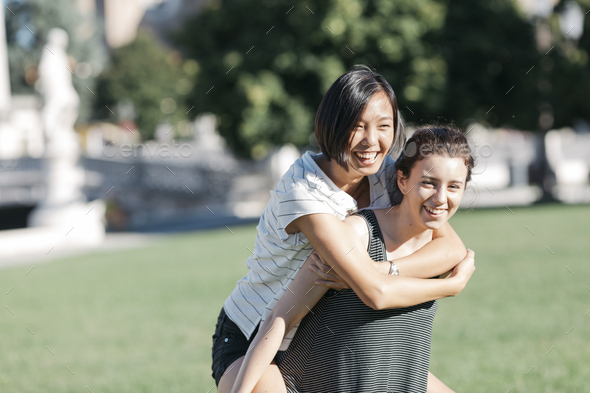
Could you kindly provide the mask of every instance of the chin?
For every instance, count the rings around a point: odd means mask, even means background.
[[[430,230],[437,230],[441,228],[444,224],[447,221],[440,221],[442,222],[434,221],[435,222],[430,221],[432,222],[427,222],[425,223],[425,227]]]

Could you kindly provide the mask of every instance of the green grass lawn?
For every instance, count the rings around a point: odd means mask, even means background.
[[[140,249],[73,257],[45,264],[39,263],[27,274],[32,265],[0,270],[0,292],[4,305],[0,320],[0,392],[208,392],[214,385],[210,370],[211,337],[219,310],[238,279],[246,272],[245,263],[255,240],[255,226],[246,226],[203,232],[175,235]],[[514,386],[511,392],[587,392],[590,378],[590,312],[590,266],[588,254],[590,231],[590,206],[566,206],[552,205],[522,209],[460,211],[451,222],[468,247],[476,251],[476,272],[465,291],[456,298],[440,300],[434,328],[431,371],[458,392],[507,392]]]

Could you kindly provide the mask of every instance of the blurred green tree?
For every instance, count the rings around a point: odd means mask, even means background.
[[[71,69],[76,75],[73,79],[74,85],[81,99],[79,121],[88,120],[91,116],[94,97],[93,92],[95,88],[95,78],[102,70],[106,61],[106,52],[101,41],[102,34],[101,27],[94,14],[81,12],[76,1],[72,0],[54,0],[50,1],[40,0],[4,0],[7,44],[12,94],[34,94],[34,86],[37,79],[37,67],[46,44],[47,34],[52,28],[58,27],[64,29],[69,35],[69,43],[67,51],[72,60]]]
[[[536,27],[539,54],[537,84],[538,82],[538,93],[539,117],[537,127],[532,129],[539,132],[539,151],[546,151],[545,134],[552,129],[575,125],[580,120],[590,121],[590,101],[586,99],[587,92],[590,87],[590,72],[587,65],[588,57],[590,25],[583,14],[583,9],[590,7],[590,0],[583,0],[577,1],[568,0],[558,2],[548,15],[539,15],[532,17]],[[542,201],[554,202],[553,188],[557,180],[553,169],[549,163],[545,154],[541,154],[539,159],[531,168],[532,180],[540,185],[543,191]],[[577,18],[563,18],[564,10],[572,7],[577,8]],[[580,36],[575,33],[568,36],[574,27],[575,19],[584,24]],[[564,23],[571,24],[565,27]]]
[[[208,2],[204,9],[178,32],[176,40],[200,65],[188,106],[196,105],[197,110],[213,112],[220,117],[220,131],[234,151],[243,156],[263,157],[271,146],[290,142],[300,146],[309,144],[316,110],[327,89],[344,72],[356,63],[370,65],[387,78],[399,95],[401,108],[409,115],[406,105],[433,109],[440,107],[440,96],[426,96],[430,92],[439,92],[444,88],[447,68],[443,59],[424,38],[428,33],[443,26],[445,6],[433,0],[371,0],[333,0],[299,3],[293,6],[274,0],[261,1],[227,0]]]
[[[440,114],[460,125],[474,120],[494,126],[510,126],[523,129],[536,130],[538,125],[540,99],[538,85],[540,55],[537,49],[534,26],[520,14],[512,0],[447,0],[443,2],[448,10],[443,28],[435,32],[428,38],[439,50],[448,70],[446,83],[441,95]]]
[[[590,123],[590,101],[587,94],[590,90],[590,68],[588,63],[590,59],[590,19],[587,14],[583,20],[583,31],[578,40],[564,33],[564,26],[560,26],[561,22],[558,17],[558,13],[562,12],[569,1],[560,1],[555,9],[555,13],[550,16],[549,21],[551,32],[551,45],[555,47],[548,54],[544,55],[540,64],[546,81],[542,84],[549,110],[553,117],[552,127],[557,128],[569,126],[576,120],[584,120]],[[587,13],[590,6],[590,0],[575,1],[580,5],[582,11]],[[566,31],[571,27],[567,25]]]
[[[401,111],[408,122],[452,121],[462,127],[475,120],[495,127],[502,126],[539,131],[541,115],[548,101],[555,106],[556,125],[571,124],[574,116],[588,118],[590,109],[582,95],[587,91],[589,70],[586,66],[588,39],[583,37],[577,50],[561,49],[549,54],[555,66],[549,76],[545,53],[539,53],[535,26],[513,0],[398,0],[328,0],[287,5],[275,0],[256,2],[245,0],[212,0],[175,35],[176,42],[200,65],[195,80],[195,88],[189,97],[189,106],[195,106],[199,112],[210,111],[220,116],[220,131],[234,151],[243,156],[263,157],[271,146],[290,142],[302,147],[310,142],[315,112],[324,93],[334,80],[354,64],[367,64],[386,77],[397,93]],[[560,87],[548,89],[547,78]],[[575,88],[576,94],[568,96],[566,90]]]
[[[184,95],[189,92],[192,86],[184,69],[191,69],[185,66],[181,54],[165,47],[151,34],[146,31],[140,31],[134,41],[129,44],[112,51],[111,64],[101,75],[98,81],[96,107],[100,118],[113,117],[117,120],[134,120],[137,124],[141,135],[144,140],[153,138],[156,127],[160,124],[167,123],[173,126],[186,117],[185,112]],[[116,116],[109,111],[107,107],[118,114]]]

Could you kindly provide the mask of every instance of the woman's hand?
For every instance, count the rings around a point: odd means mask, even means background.
[[[327,287],[338,290],[346,289],[350,289],[350,286],[340,277],[338,275],[334,269],[325,263],[319,254],[314,250],[310,256],[313,262],[309,267],[316,275],[320,277],[315,283],[319,285],[327,286]]]
[[[457,291],[454,296],[458,295],[465,287],[467,283],[470,279],[472,275],[475,270],[474,261],[475,254],[472,250],[468,249],[466,257],[458,264],[454,268],[448,279],[453,280],[456,284]]]

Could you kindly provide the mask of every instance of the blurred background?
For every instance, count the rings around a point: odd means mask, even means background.
[[[459,212],[450,222],[469,248],[476,250],[478,269],[469,287],[456,299],[442,300],[433,335],[432,371],[457,391],[583,391],[590,374],[590,350],[587,346],[590,272],[587,256],[590,214],[590,1],[528,0],[399,0],[331,0],[291,4],[275,1],[193,0],[3,0],[0,34],[0,287],[5,305],[1,319],[0,390],[12,392],[214,391],[209,354],[217,312],[242,275],[256,235],[255,225],[281,175],[306,150],[319,151],[313,132],[315,112],[327,88],[353,64],[367,64],[384,76],[393,87],[409,131],[424,123],[454,123],[471,139],[478,163]]]

